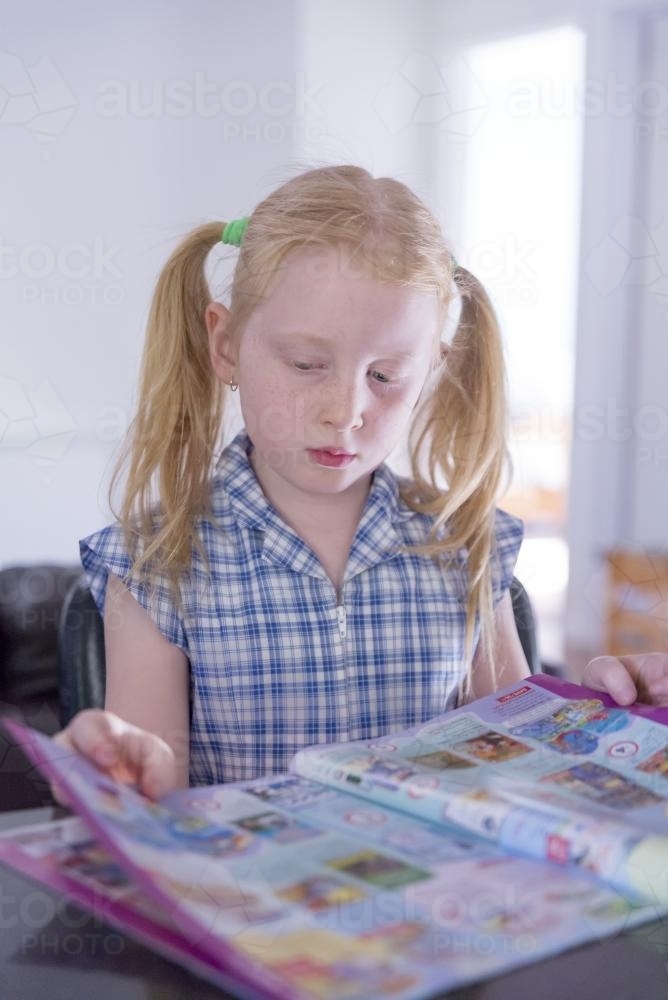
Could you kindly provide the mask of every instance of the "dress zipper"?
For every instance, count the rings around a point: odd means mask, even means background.
[[[347,631],[347,618],[345,606],[342,604],[337,604],[336,608],[339,631],[342,639],[346,637]]]

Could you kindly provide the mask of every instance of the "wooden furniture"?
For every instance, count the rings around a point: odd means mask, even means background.
[[[625,550],[618,548],[606,556],[608,579],[607,584],[606,607],[605,653],[615,656],[654,651],[668,651],[668,553],[653,553],[639,548]]]

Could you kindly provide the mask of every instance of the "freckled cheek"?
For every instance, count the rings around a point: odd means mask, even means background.
[[[255,407],[265,404],[274,404],[287,399],[290,395],[286,380],[270,365],[258,363],[255,367],[248,367],[245,385],[246,391],[245,395],[248,401]]]
[[[253,427],[256,432],[265,434],[269,423],[273,421],[278,410],[283,411],[289,404],[285,394],[280,392],[280,386],[274,378],[268,377],[257,377],[258,373],[254,376],[247,377],[241,391],[240,400],[243,418],[247,428]]]
[[[270,440],[278,445],[297,435],[299,440],[308,438],[310,422],[316,419],[321,396],[315,387],[309,389],[295,382],[294,378],[287,377],[281,372],[265,372],[262,378],[249,378],[247,383],[248,389],[241,399],[244,420],[248,428],[253,427],[257,435],[265,440]]]

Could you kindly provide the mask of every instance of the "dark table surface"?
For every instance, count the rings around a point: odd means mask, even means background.
[[[0,864],[0,1000],[71,1000],[77,998],[140,1000],[176,1000],[180,998],[222,999],[225,994],[84,912],[78,915],[70,904],[62,917],[47,900],[57,901],[57,893],[42,887]],[[668,996],[668,918],[601,942],[596,942],[449,995],[460,1000],[522,1000],[529,997],[544,1000],[636,1000],[666,1000]],[[0,813],[0,829],[67,816],[67,812],[47,808]]]

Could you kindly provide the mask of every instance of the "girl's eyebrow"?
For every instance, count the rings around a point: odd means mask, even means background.
[[[329,346],[332,342],[327,338],[305,331],[283,331],[278,334],[281,337],[297,338],[308,341],[321,346]],[[411,359],[415,358],[414,352],[409,350],[395,351],[391,352],[392,359]]]

